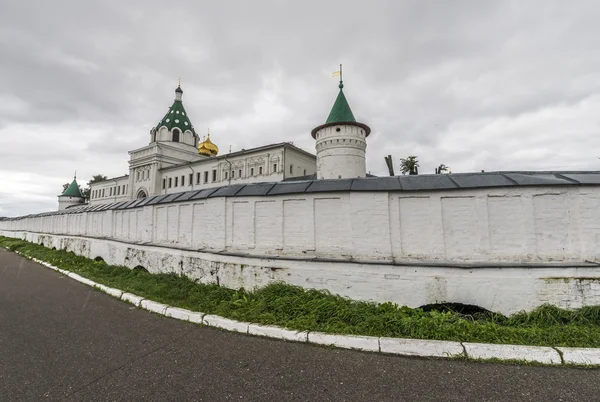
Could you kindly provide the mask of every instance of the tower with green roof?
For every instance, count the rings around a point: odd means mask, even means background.
[[[79,186],[76,180],[76,174],[73,180],[69,186],[58,196],[59,206],[59,210],[63,210],[76,205],[80,205],[84,203],[85,199],[81,193]]]
[[[151,131],[150,143],[157,142],[169,142],[171,146],[175,146],[179,148],[184,148],[193,147],[195,152],[197,152],[198,138],[190,119],[183,105],[182,99],[183,91],[179,84],[175,91],[175,98],[173,103],[164,116]]]
[[[340,70],[338,74],[340,78],[338,95],[325,123],[313,129],[311,133],[316,142],[317,168],[317,179],[356,178],[366,176],[366,138],[370,133],[371,129],[365,124],[356,121],[345,95],[340,64]]]
[[[198,136],[182,101],[183,91],[180,84],[175,89],[175,97],[171,105],[163,116],[150,131],[150,136],[148,145],[130,151],[128,183],[124,185],[129,199],[142,198],[159,194],[165,190],[161,170],[171,166],[189,163],[208,158],[207,156],[198,154]],[[117,197],[121,195],[117,187]],[[123,188],[123,184],[119,185]]]

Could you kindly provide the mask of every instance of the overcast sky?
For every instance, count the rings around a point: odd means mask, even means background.
[[[384,156],[392,153],[397,167],[399,158],[417,154],[421,173],[431,173],[442,162],[456,172],[507,170],[600,170],[600,18],[600,4],[596,1],[393,1],[214,1],[3,0],[0,4],[0,217],[57,210],[57,196],[76,170],[82,186],[97,172],[114,177],[128,172],[128,151],[148,144],[150,130],[171,106],[178,77],[182,77],[183,100],[191,120],[200,136],[211,128],[211,139],[224,151],[287,141],[314,153],[311,129],[325,121],[337,94],[337,83],[331,73],[344,63],[344,90],[357,120],[372,127],[367,149],[367,168],[372,174],[387,175]]]

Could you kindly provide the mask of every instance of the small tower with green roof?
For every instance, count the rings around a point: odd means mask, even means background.
[[[59,206],[59,211],[64,210],[70,207],[83,204],[86,201],[81,192],[76,180],[76,174],[73,180],[69,186],[64,190],[62,194],[58,196]]]
[[[317,168],[317,179],[355,178],[366,177],[366,138],[370,133],[371,129],[365,124],[357,122],[354,116],[343,91],[343,84],[340,64],[340,72],[339,92],[332,109],[325,123],[313,129],[311,133],[316,142]]]

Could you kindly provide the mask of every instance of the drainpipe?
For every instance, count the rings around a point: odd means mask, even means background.
[[[231,162],[226,159],[223,160],[229,164],[228,181],[228,185],[230,185],[231,181],[231,164],[232,166]]]
[[[269,176],[270,174],[270,153],[267,153],[266,163],[265,170],[266,176]]]
[[[113,193],[113,198],[114,198],[113,202],[116,202],[116,190],[117,180],[111,180],[114,181],[115,185],[115,191]]]
[[[188,169],[189,167],[192,171],[192,181],[191,179],[192,192],[194,189],[194,177],[195,173],[192,167],[191,166],[191,161],[189,165],[188,163]]]
[[[286,148],[287,143],[284,143],[283,151],[282,164],[283,173],[282,180],[285,180],[286,172],[286,166],[285,162]]]

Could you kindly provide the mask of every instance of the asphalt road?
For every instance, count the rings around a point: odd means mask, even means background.
[[[194,401],[535,401],[600,401],[600,370],[524,366],[402,357],[332,349],[230,333],[162,317],[136,308],[0,248],[0,401]]]

